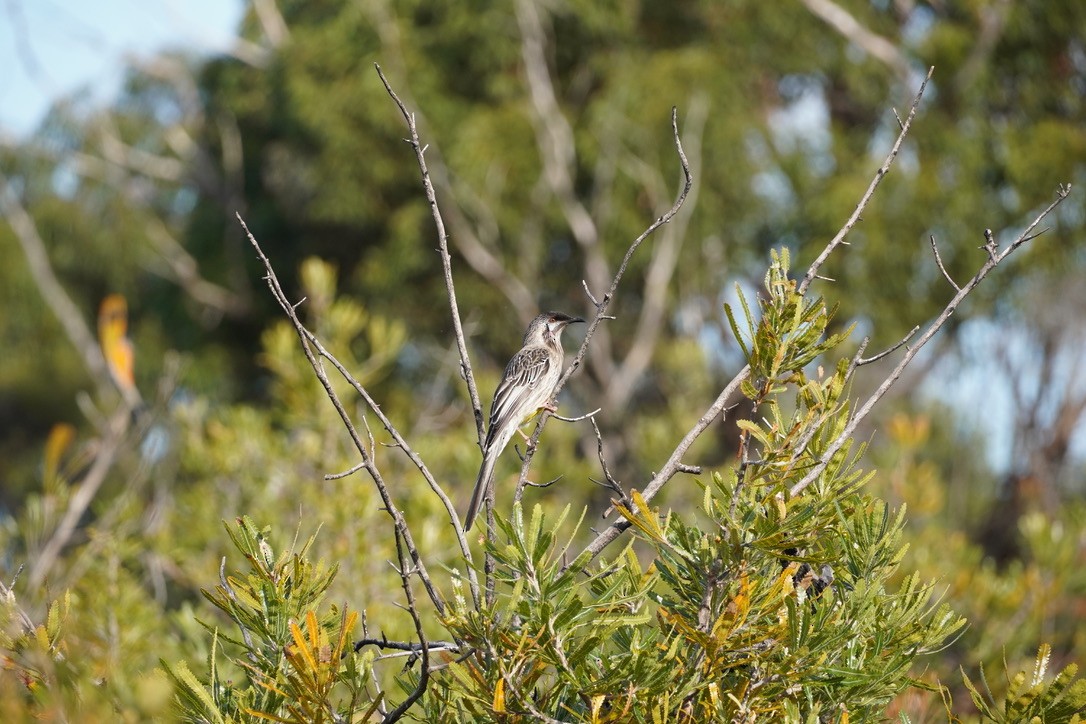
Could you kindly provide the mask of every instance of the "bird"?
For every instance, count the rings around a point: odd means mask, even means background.
[[[542,409],[554,409],[550,404],[561,375],[564,355],[561,343],[561,333],[569,324],[585,322],[582,318],[553,311],[539,314],[529,325],[523,338],[522,347],[509,361],[495,392],[491,407],[487,432],[483,446],[483,459],[466,516],[465,531],[470,530],[484,499],[488,496],[492,484],[496,461],[520,426]]]

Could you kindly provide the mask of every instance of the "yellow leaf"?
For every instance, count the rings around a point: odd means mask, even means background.
[[[630,495],[637,510],[636,515],[632,510],[621,505],[616,505],[616,510],[633,525],[647,536],[661,543],[666,543],[663,530],[660,525],[656,515],[652,513],[647,502],[639,491],[633,490]]]
[[[296,655],[300,655],[301,658],[304,659],[307,666],[311,671],[316,669],[316,662],[312,656],[299,626],[294,622],[290,622],[290,630],[295,643]]]
[[[46,442],[43,459],[44,480],[47,486],[57,480],[61,466],[60,465],[61,460],[75,438],[75,429],[72,425],[65,423],[60,423],[53,426],[50,431]]]
[[[498,680],[494,693],[492,708],[495,713],[505,713],[504,679],[502,678]]]
[[[128,326],[127,305],[125,298],[118,294],[112,294],[104,298],[100,306],[98,317],[99,342],[111,376],[125,396],[137,394],[134,378],[134,352],[131,344],[126,335]]]

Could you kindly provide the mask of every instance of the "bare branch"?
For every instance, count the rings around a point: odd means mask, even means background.
[[[478,442],[481,447],[485,438],[483,412],[467,349],[453,281],[447,235],[427,166],[424,154],[425,150],[420,141],[414,116],[406,107],[393,90],[384,75],[379,65],[374,65],[387,92],[396,104],[407,124],[410,134],[408,141],[415,151],[422,178],[425,193],[430,206],[436,229],[453,326],[461,361],[461,372],[467,384],[476,424]]]
[[[980,248],[986,251],[990,261],[995,262],[997,261],[999,254],[998,244],[991,229],[986,228],[984,231],[985,244]]]
[[[619,482],[615,479],[608,466],[605,457],[602,436],[599,428],[593,418],[592,425],[597,443],[597,454],[605,479],[605,483],[598,483],[608,488],[618,496],[617,501],[623,505],[629,506],[629,497]],[[612,506],[602,515],[606,518],[613,506]]]
[[[682,207],[692,186],[692,177],[688,160],[683,148],[678,128],[677,109],[672,108],[672,123],[673,137],[683,174],[684,183],[672,207],[648,226],[629,246],[618,269],[606,293],[599,302],[596,308],[596,313],[590,322],[583,342],[574,358],[557,383],[554,394],[555,399],[573,374],[579,367],[594,336],[602,321],[607,318],[606,313],[632,257],[644,240],[659,228],[670,221]],[[544,410],[534,432],[521,471],[521,479],[526,480],[534,450],[551,412]]]
[[[418,653],[423,648],[427,648],[430,652],[443,651],[459,652],[459,647],[458,643],[447,641],[429,641],[425,647],[419,642],[390,641],[383,636],[379,638],[363,638],[354,642],[353,649],[355,653],[367,646],[374,646],[381,649]]]
[[[990,230],[984,231],[988,243],[984,246],[989,252],[989,257],[970,281],[959,290],[913,346],[909,348],[899,363],[873,394],[869,396],[835,440],[828,446],[820,461],[789,491],[792,496],[797,495],[819,478],[832,458],[853,434],[860,423],[899,378],[906,367],[920,350],[947,322],[964,298],[970,294],[989,273],[1019,247],[1035,236],[1030,236],[1043,219],[1049,215],[1070,194],[1070,184],[1058,187],[1056,200],[1046,207],[1024,231],[1005,249],[1000,253],[992,248],[994,244],[994,236]]]
[[[718,419],[723,419],[728,401],[738,390],[741,384],[750,374],[749,366],[745,366],[724,388],[709,408],[686,434],[674,450],[659,472],[655,474],[643,493],[644,500],[649,501],[683,466],[682,459],[691,446],[709,426],[713,422]],[[612,524],[597,536],[586,548],[593,558],[631,525],[625,518]]]
[[[564,422],[577,422],[592,418],[602,410],[602,408],[597,408],[593,411],[577,417],[567,417],[559,415],[556,413],[552,413],[551,417]]]
[[[918,324],[901,340],[891,347],[869,358],[859,358],[855,359],[854,364],[858,367],[873,363],[884,358],[908,343],[911,338],[919,331],[920,327]]]
[[[530,481],[526,481],[526,486],[536,488],[549,488],[561,480],[564,476],[560,475],[552,479],[543,483],[538,483]],[[521,501],[517,498],[514,503],[518,503]]]
[[[399,570],[402,585],[408,605],[407,609],[412,619],[416,634],[419,640],[419,651],[422,661],[419,679],[413,691],[391,712],[384,717],[383,721],[387,723],[398,721],[406,712],[424,693],[429,683],[430,671],[429,663],[430,649],[417,608],[413,591],[411,585],[411,572],[407,570],[407,563],[402,541],[402,531],[397,527],[396,534],[397,555],[400,563]]]
[[[955,282],[946,269],[942,261],[936,242],[934,235],[930,235],[929,237],[932,250],[939,269],[944,277],[953,288],[957,291],[961,290],[959,285]]]
[[[913,99],[909,113],[893,146],[851,215],[835,236],[827,245],[811,265],[797,289],[800,294],[804,294],[824,263],[837,247],[845,242],[845,238],[857,222],[884,176],[887,174],[898,154],[902,144],[910,129],[921,99],[934,71],[932,66]]]
[[[324,475],[324,480],[328,481],[340,479],[351,476],[352,475],[365,467],[364,463],[360,462],[349,469],[343,472]]]
[[[909,77],[909,65],[907,59],[894,43],[863,26],[853,15],[832,0],[801,0],[810,11],[848,40],[884,64],[903,82],[907,82]]]
[[[26,612],[18,604],[14,594],[14,590],[17,580],[23,569],[22,563],[14,576],[10,585],[6,584],[0,579],[0,602],[7,606],[19,623],[20,634],[29,634],[34,631],[35,625]]]
[[[582,285],[586,294],[594,306],[599,307],[600,303],[592,293],[589,288],[586,280],[582,280]]]
[[[274,297],[292,323],[299,338],[303,352],[340,417],[362,459],[363,466],[374,482],[384,507],[407,548],[416,571],[423,583],[436,610],[444,614],[445,604],[434,586],[412,536],[405,517],[392,498],[382,475],[331,383],[318,356],[328,359],[363,398],[425,478],[444,503],[452,521],[465,560],[469,562],[468,569],[473,597],[478,601],[477,582],[474,577],[470,553],[455,510],[449,500],[421,460],[410,448],[368,393],[322,345],[300,320],[294,307],[284,293],[270,261],[240,215],[236,217],[266,270],[265,279]]]
[[[665,310],[670,283],[675,273],[691,215],[690,210],[696,206],[698,190],[695,186],[691,191],[684,213],[677,214],[673,224],[669,224],[653,247],[642,290],[642,304],[635,331],[630,335],[631,345],[624,359],[607,379],[604,395],[606,408],[613,410],[626,408],[639,380],[650,364],[666,319]],[[704,95],[698,94],[691,101],[686,123],[683,146],[696,167],[700,165],[702,136],[708,116],[709,103]]]

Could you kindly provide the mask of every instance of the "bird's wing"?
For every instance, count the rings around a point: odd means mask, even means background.
[[[508,424],[518,425],[539,406],[524,410],[525,403],[539,396],[538,385],[546,378],[552,362],[551,357],[547,350],[541,347],[530,347],[521,350],[509,361],[495,394],[491,409],[486,444],[488,449],[498,432]]]

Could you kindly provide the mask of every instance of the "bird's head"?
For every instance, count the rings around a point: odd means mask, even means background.
[[[552,340],[557,343],[564,328],[569,324],[584,322],[582,318],[570,316],[561,312],[551,311],[539,315],[531,323],[525,335],[524,342],[525,346],[531,342],[536,342]]]

